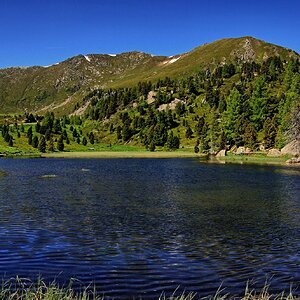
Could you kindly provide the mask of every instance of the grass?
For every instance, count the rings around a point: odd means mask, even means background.
[[[192,152],[176,151],[169,152],[165,151],[158,151],[152,152],[143,150],[145,151],[106,151],[84,152],[66,152],[46,153],[41,155],[42,157],[51,158],[179,158],[196,157],[200,157],[201,155]]]
[[[248,155],[237,155],[230,153],[228,153],[225,157],[213,158],[209,160],[212,162],[233,163],[243,163],[264,164],[268,164],[279,165],[286,164],[286,161],[292,157],[287,155],[275,157],[267,156],[267,155],[263,153],[259,153]]]
[[[2,283],[0,290],[0,299],[15,300],[97,300],[114,299],[102,295],[98,295],[95,288],[89,287],[81,291],[77,292],[72,288],[72,284],[66,287],[61,287],[55,282],[48,284],[48,285],[40,279],[36,284],[26,279],[21,279],[17,277],[17,278]],[[248,285],[247,285],[243,296],[238,297],[225,293],[225,289],[219,288],[214,295],[209,295],[206,297],[201,297],[194,292],[186,293],[185,292],[181,293],[176,290],[174,292],[171,296],[167,296],[163,293],[160,297],[154,297],[151,299],[164,300],[194,300],[199,299],[222,300],[230,299],[253,300],[269,300],[273,299],[280,300],[292,300],[300,299],[299,296],[293,294],[292,289],[287,292],[283,292],[276,295],[269,292],[270,285],[266,284],[260,291],[251,290]],[[138,299],[143,299],[140,296]]]

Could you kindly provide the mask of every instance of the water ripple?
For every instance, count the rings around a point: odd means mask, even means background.
[[[40,273],[47,282],[55,279],[62,284],[75,277],[74,288],[80,288],[94,283],[100,294],[122,299],[141,296],[148,298],[158,296],[163,292],[170,294],[179,287],[178,291],[196,291],[203,296],[214,293],[222,282],[227,291],[237,295],[242,294],[248,279],[253,279],[253,286],[261,287],[269,277],[273,279],[272,291],[276,292],[288,287],[291,282],[300,282],[300,222],[300,178],[298,169],[278,167],[200,164],[196,159],[161,159],[75,160],[6,159],[1,161],[0,169],[9,176],[0,176],[0,275],[7,278],[18,275],[35,279]],[[56,174],[49,180],[41,180],[45,174]]]

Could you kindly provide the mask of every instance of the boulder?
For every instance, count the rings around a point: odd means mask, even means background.
[[[185,102],[184,101],[177,98],[176,98],[168,104],[161,104],[158,109],[160,111],[166,111],[168,109],[173,110],[177,109],[176,108],[179,103],[185,104]]]
[[[287,164],[300,164],[300,157],[295,158],[297,157],[293,158],[292,158],[286,161]]]
[[[240,146],[242,147],[238,147],[235,153],[236,154],[247,154],[251,153],[251,149],[249,148],[244,147]]]
[[[220,150],[216,155],[216,157],[225,157],[226,155],[226,150],[224,149],[222,150]]]
[[[288,144],[283,148],[281,150],[281,154],[287,155],[285,154],[292,155],[300,155],[300,140],[294,140]]]
[[[259,145],[259,150],[261,151],[265,151],[266,150],[264,145],[262,144]]]
[[[277,149],[273,148],[268,151],[267,156],[276,157],[281,156],[281,151]]]
[[[148,104],[151,104],[155,102],[156,100],[156,94],[158,94],[154,91],[150,91],[148,94],[147,101]]]

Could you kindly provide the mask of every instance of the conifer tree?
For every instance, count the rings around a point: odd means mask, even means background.
[[[38,146],[38,150],[43,153],[47,152],[46,151],[46,141],[44,136],[42,135],[40,138],[39,144]]]
[[[229,141],[235,141],[237,138],[236,130],[237,126],[242,110],[242,108],[243,104],[241,95],[237,89],[233,88],[230,93],[226,100],[226,111],[224,112],[223,117],[225,133]]]
[[[64,145],[63,138],[64,137],[60,136],[57,142],[57,147],[58,151],[63,151],[64,149]]]
[[[186,129],[186,130],[185,134],[186,138],[191,139],[193,134],[193,132],[191,128],[190,127],[189,125]]]
[[[9,142],[8,142],[10,147],[13,147],[14,146],[13,142],[13,138],[10,134],[9,138]]]
[[[54,142],[52,137],[50,136],[48,145],[48,149],[51,153],[52,152],[55,150],[54,147]]]
[[[264,123],[263,127],[264,139],[264,145],[266,149],[268,149],[274,147],[277,133],[276,128],[276,126],[274,118],[272,120],[269,118],[267,118]]]
[[[82,145],[86,146],[87,145],[87,141],[86,137],[83,137],[82,141]]]
[[[253,149],[255,148],[257,135],[256,131],[253,125],[249,122],[248,122],[245,128],[245,131],[243,137],[243,141],[245,146],[251,148],[249,149]]]
[[[32,140],[32,145],[34,148],[38,148],[39,142],[38,136],[34,136]]]
[[[266,85],[265,80],[263,77],[259,77],[254,81],[253,86],[253,92],[251,98],[250,97],[251,114],[250,118],[253,123],[256,130],[258,131],[262,129],[263,125],[264,122],[267,116],[267,112],[268,112],[267,108],[268,94]]]

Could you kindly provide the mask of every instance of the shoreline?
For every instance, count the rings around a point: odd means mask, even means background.
[[[228,155],[230,156],[220,157],[209,157],[211,158],[207,160],[207,163],[226,164],[251,164],[264,165],[285,166],[299,166],[299,164],[291,164],[287,163],[287,160],[290,159],[290,156],[281,156],[275,157],[269,156],[271,157],[260,155],[247,156],[239,155]]]
[[[136,158],[152,159],[183,158],[198,158],[202,163],[223,164],[249,164],[282,166],[295,167],[299,167],[300,163],[290,164],[286,161],[293,156],[279,156],[277,157],[267,156],[263,154],[256,154],[252,156],[238,155],[232,155],[232,154],[222,157],[209,156],[209,155],[201,153],[196,153],[188,151],[157,151],[153,152],[147,151],[98,151],[88,152],[72,151],[70,152],[35,153],[28,153],[4,155],[0,156],[0,158],[48,158],[81,159],[101,159]]]
[[[175,152],[161,151],[154,152],[144,151],[106,151],[101,151],[97,152],[66,152],[48,153],[44,153],[39,156],[45,158],[100,158],[98,159],[105,158],[200,158],[206,157],[202,154],[198,154],[191,152],[179,152],[173,151]]]

